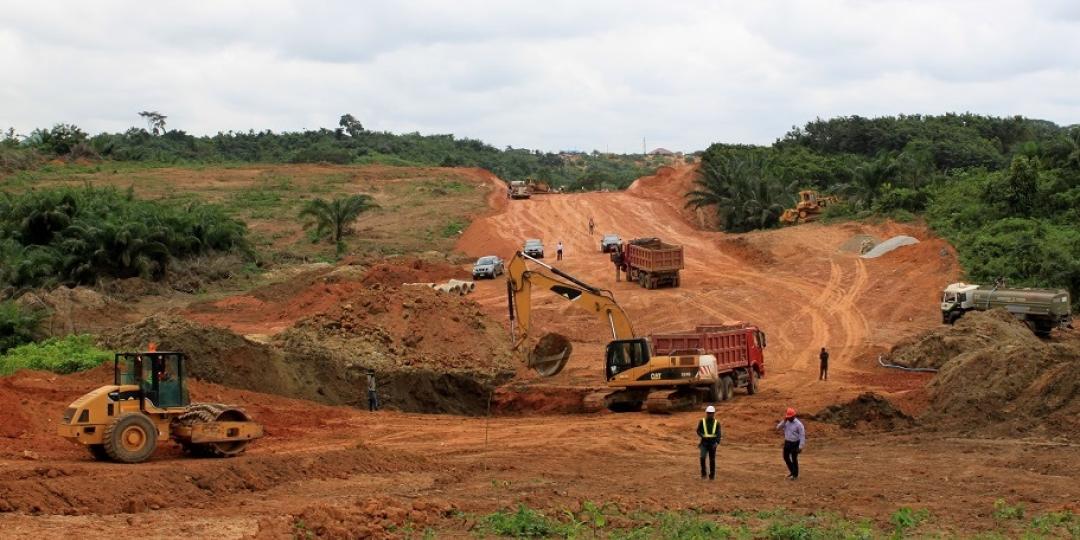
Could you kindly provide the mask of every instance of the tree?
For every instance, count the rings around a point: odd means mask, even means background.
[[[700,208],[708,206],[715,206],[724,229],[733,232],[742,232],[776,225],[785,207],[793,203],[794,183],[786,186],[780,181],[769,158],[753,153],[738,155],[726,153],[707,156],[707,161],[703,161],[702,172],[695,182],[695,188],[686,195],[688,207]]]
[[[1003,199],[1008,207],[1008,212],[1013,215],[1029,216],[1033,213],[1038,190],[1038,161],[1022,156],[1015,156],[1005,179]]]
[[[363,133],[364,129],[360,121],[350,114],[345,114],[340,117],[339,126],[352,137],[356,137]]]
[[[164,134],[167,116],[155,111],[143,111],[138,113],[138,115],[144,118],[148,125],[150,132],[155,135]]]
[[[343,241],[344,236],[351,234],[351,224],[364,212],[378,207],[371,196],[363,194],[352,195],[352,196],[335,198],[331,201],[319,198],[309,201],[299,213],[299,217],[308,218],[305,223],[304,229],[316,226],[315,239],[317,240],[329,235],[336,245],[338,255],[343,254],[345,247]]]

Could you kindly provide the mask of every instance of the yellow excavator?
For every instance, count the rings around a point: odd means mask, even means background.
[[[530,329],[533,288],[546,289],[577,307],[596,316],[613,335],[605,350],[604,373],[607,387],[613,391],[603,396],[603,404],[615,413],[639,411],[646,405],[649,412],[662,413],[692,405],[702,400],[721,401],[721,382],[717,374],[715,356],[687,350],[686,354],[652,355],[648,338],[636,336],[631,322],[610,291],[598,289],[558,269],[518,251],[507,266],[507,289],[513,350],[523,350],[530,341]],[[564,336],[549,333],[539,338],[534,349],[527,355],[526,364],[545,377],[555,376],[564,368],[572,351],[571,342]],[[527,262],[532,262],[546,271],[535,271],[528,268]]]
[[[87,446],[91,455],[98,460],[125,463],[137,463],[147,460],[155,450],[159,438],[170,438],[178,442],[189,455],[200,457],[230,457],[242,453],[250,441],[263,435],[263,426],[250,420],[245,411],[228,405],[209,403],[190,404],[185,372],[186,356],[179,352],[158,352],[152,345],[149,351],[118,353],[114,356],[114,382],[86,394],[69,405],[57,429],[59,435],[73,442]]]

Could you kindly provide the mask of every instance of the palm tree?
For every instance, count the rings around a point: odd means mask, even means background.
[[[742,232],[759,228],[767,228],[776,224],[785,207],[793,204],[794,183],[786,186],[778,179],[773,164],[770,160],[753,155],[741,156],[728,155],[713,159],[703,166],[701,174],[695,181],[695,189],[687,193],[687,206],[697,208],[715,205],[724,230]]]
[[[858,165],[852,171],[853,182],[839,186],[837,190],[848,199],[854,201],[857,206],[868,209],[875,199],[879,196],[886,185],[891,184],[900,176],[901,168],[897,160],[887,154],[881,154],[876,158]]]
[[[344,250],[343,237],[351,233],[351,224],[364,212],[378,207],[371,196],[364,194],[351,195],[353,196],[335,198],[331,201],[319,198],[309,201],[299,213],[299,217],[307,218],[304,229],[316,226],[315,240],[317,240],[329,235],[336,245],[339,256]]]
[[[167,116],[155,111],[142,111],[137,114],[146,120],[151,132],[155,135],[164,134]]]

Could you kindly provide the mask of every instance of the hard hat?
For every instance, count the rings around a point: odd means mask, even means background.
[[[787,419],[794,418],[796,415],[796,411],[794,408],[790,407],[786,410],[785,418],[789,418]]]
[[[707,407],[705,410],[706,413],[715,413],[715,407],[710,405],[711,406],[707,406]]]

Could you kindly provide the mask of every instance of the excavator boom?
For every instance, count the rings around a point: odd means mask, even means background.
[[[531,294],[533,287],[547,290],[569,301],[573,305],[600,318],[611,333],[613,340],[635,339],[633,327],[627,315],[614,299],[609,291],[599,289],[553,267],[518,251],[507,266],[507,292],[513,347],[516,351],[529,340],[530,335],[532,299]],[[530,353],[527,364],[544,376],[553,376],[561,371],[570,355],[571,347],[569,340],[557,334],[548,334],[540,338],[535,349]],[[548,272],[528,270],[527,260],[544,268]]]

